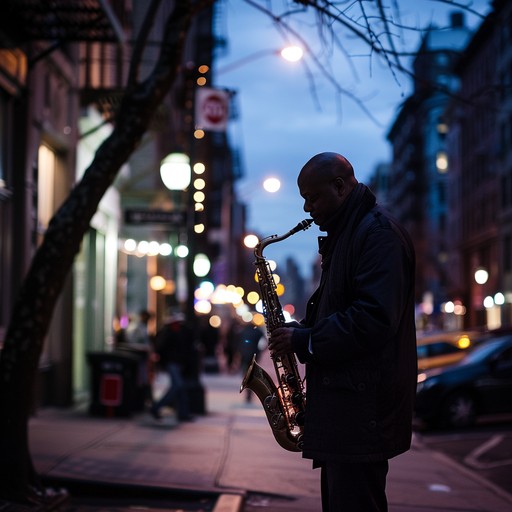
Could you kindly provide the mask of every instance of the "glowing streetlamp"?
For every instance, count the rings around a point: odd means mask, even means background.
[[[183,153],[177,152],[169,153],[161,162],[160,167],[160,176],[166,188],[172,191],[184,191],[190,186],[192,171],[189,156]],[[181,262],[178,265],[178,282],[179,298],[186,300],[191,293],[190,289],[192,282],[190,279],[185,277],[186,269]],[[182,244],[175,247],[175,253],[180,259],[185,258],[190,259],[188,247]],[[186,232],[187,230],[187,243],[191,244],[189,222],[187,221]],[[173,249],[168,247],[168,255]],[[192,263],[187,261],[185,265],[191,265]],[[193,297],[189,300],[193,302]]]
[[[476,269],[475,273],[474,274],[474,278],[476,283],[481,285],[486,283],[488,279],[489,275],[486,269],[480,267],[480,268]]]
[[[170,190],[185,190],[190,185],[191,179],[191,172],[190,159],[186,154],[180,153],[171,153],[164,158],[161,162],[160,169],[161,178],[165,186]]]
[[[248,63],[266,56],[273,55],[279,55],[288,62],[296,62],[301,60],[304,54],[303,48],[295,45],[291,45],[277,50],[272,49],[262,50],[254,53],[235,61],[216,71],[216,75],[220,75],[229,72]]]
[[[254,248],[255,248],[259,241],[258,237],[253,234],[249,234],[244,237],[244,243],[245,247],[253,249]]]
[[[211,265],[208,257],[204,254],[199,253],[195,255],[193,266],[194,271],[195,275],[199,277],[203,277],[207,275],[210,270]]]
[[[263,183],[263,186],[266,191],[270,193],[274,193],[278,191],[281,187],[281,183],[279,179],[275,177],[270,177],[266,179],[265,179]]]
[[[281,50],[280,55],[286,60],[290,62],[296,62],[302,59],[304,52],[302,48],[295,45],[285,47]]]

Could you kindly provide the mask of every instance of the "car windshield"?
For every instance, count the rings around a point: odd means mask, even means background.
[[[489,355],[493,353],[496,349],[504,344],[510,338],[498,338],[484,342],[480,345],[475,348],[470,352],[466,355],[460,363],[460,365],[464,365],[471,364],[485,360]]]

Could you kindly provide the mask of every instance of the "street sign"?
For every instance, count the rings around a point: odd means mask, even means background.
[[[229,114],[229,102],[230,100],[228,91],[218,89],[203,87],[196,89],[196,110],[195,121],[197,126],[203,130],[216,131],[226,131]]]
[[[186,222],[187,216],[185,211],[168,211],[152,209],[129,209],[124,212],[125,223],[130,224],[148,224],[152,223],[159,224],[166,224],[174,226],[185,226]]]

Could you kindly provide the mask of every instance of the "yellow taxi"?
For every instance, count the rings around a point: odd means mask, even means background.
[[[471,331],[454,331],[450,332],[441,332],[433,334],[418,336],[417,341],[418,369],[420,371],[431,368],[446,366],[457,362],[464,357],[468,349],[472,348],[478,342],[485,338],[485,334],[481,332]]]

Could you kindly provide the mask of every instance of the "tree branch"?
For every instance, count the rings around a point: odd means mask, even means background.
[[[151,1],[139,33],[136,38],[136,43],[132,51],[130,63],[127,85],[128,88],[132,87],[137,81],[140,64],[142,57],[156,14],[161,3],[161,0],[151,0]]]

